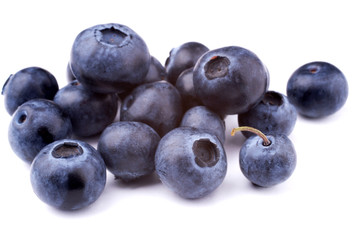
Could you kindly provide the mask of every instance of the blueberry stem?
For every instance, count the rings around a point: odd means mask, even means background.
[[[269,146],[271,143],[269,139],[267,138],[265,134],[264,134],[259,130],[255,128],[247,126],[240,126],[242,127],[233,128],[231,132],[231,136],[234,136],[236,132],[241,131],[246,131],[251,132],[257,135],[263,139],[263,145],[265,146]]]

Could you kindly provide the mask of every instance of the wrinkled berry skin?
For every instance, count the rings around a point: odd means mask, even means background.
[[[76,210],[88,206],[97,200],[103,191],[106,183],[106,169],[105,164],[99,153],[90,145],[84,142],[76,140],[63,139],[52,143],[43,148],[36,157],[33,162],[30,169],[30,177],[33,190],[40,200],[53,207],[65,210]]]
[[[293,130],[297,119],[297,112],[295,107],[289,102],[287,97],[280,93],[273,91],[267,91],[260,103],[253,108],[247,112],[242,114],[238,114],[238,122],[239,126],[249,126],[257,129],[266,134],[274,135],[279,134],[283,134],[289,136]],[[242,132],[244,136],[249,137],[255,135],[250,132]]]
[[[72,127],[71,122],[67,115],[62,110],[59,106],[52,101],[43,99],[34,99],[28,101],[20,106],[14,114],[8,130],[8,137],[11,148],[16,153],[18,157],[26,162],[31,163],[36,155],[42,148],[51,143],[58,140],[70,137],[72,133]]]
[[[165,63],[165,67],[167,75],[167,81],[175,85],[178,77],[183,71],[195,65],[200,56],[209,50],[207,47],[200,43],[196,42],[187,42],[171,50],[168,58]]]
[[[226,115],[243,113],[249,110],[257,104],[261,100],[268,88],[268,73],[266,68],[258,57],[252,52],[243,48],[235,46],[230,46],[209,51],[200,57],[194,68],[193,77],[195,93],[202,102],[202,103],[216,112],[221,116]]]
[[[200,131],[194,128],[185,127],[181,127],[173,130],[163,137],[160,141],[155,156],[155,169],[163,184],[183,198],[196,199],[204,197],[208,195],[218,188],[223,181],[227,170],[227,165],[226,154],[222,145],[218,138],[211,134]]]
[[[156,82],[141,85],[136,88],[127,96],[125,98],[121,107],[120,120],[123,121],[137,121],[145,123],[151,127],[158,133],[160,137],[164,136],[165,134],[179,125],[183,114],[182,107],[182,102],[180,94],[174,86],[168,82],[164,81],[160,81]]]
[[[127,182],[132,181],[147,175],[153,173],[155,168],[154,157],[156,149],[160,140],[159,135],[150,127],[146,124],[139,122],[116,122],[107,127],[103,132],[100,137],[97,148],[104,160],[107,168],[115,177]]]
[[[84,30],[76,37],[72,47],[70,61],[72,71],[75,77],[87,88],[95,92],[104,93],[119,93],[130,89],[137,85],[142,84],[148,71],[150,63],[150,55],[147,47],[144,41],[138,34],[128,27],[120,24],[110,23],[109,24],[97,25]]]
[[[271,143],[269,146],[263,146],[263,140],[258,136],[253,136],[247,139],[240,150],[239,162],[241,171],[248,180],[254,184],[261,187],[270,187],[283,182],[291,176],[296,166],[296,153],[293,145],[289,138],[285,135],[269,135],[267,136]]]
[[[310,118],[319,118],[328,116],[338,111],[346,102],[348,95],[348,84],[346,79],[342,72],[338,68],[331,64],[326,62],[311,62],[300,67],[292,74],[287,84],[287,95],[290,101],[296,108],[300,115]]]
[[[196,106],[202,105],[201,101],[200,101],[196,95],[194,88],[193,79],[193,67],[192,67],[183,71],[179,76],[177,80],[175,85],[179,92],[182,98],[183,104],[183,109],[186,110]]]
[[[184,113],[180,126],[187,127],[192,127],[212,134],[216,136],[220,141],[223,145],[225,142],[225,121],[218,115],[205,106],[196,106],[191,108]]]
[[[4,94],[5,106],[7,111],[11,116],[19,106],[29,100],[39,98],[47,99],[52,100],[54,96],[59,89],[57,81],[53,75],[45,69],[37,67],[29,67],[25,68],[10,76],[4,85],[2,91],[3,96]]]
[[[118,98],[116,94],[104,94],[96,93],[84,88],[81,83],[75,80],[70,83],[58,91],[54,98],[54,102],[59,105],[70,118],[73,128],[73,132],[76,136],[83,137],[89,137],[101,133],[108,125],[112,123],[117,113],[118,107]]]

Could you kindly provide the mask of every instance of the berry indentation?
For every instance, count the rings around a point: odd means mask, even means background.
[[[230,60],[226,57],[217,56],[213,56],[205,65],[204,68],[206,77],[210,80],[226,76],[228,72],[228,68],[230,64]]]
[[[52,152],[52,156],[56,158],[70,158],[81,155],[83,154],[83,150],[81,146],[80,147],[77,143],[71,142],[64,142],[64,143],[57,146],[56,146]]]
[[[113,27],[109,28],[107,28],[100,30],[101,35],[100,38],[100,42],[106,43],[106,44],[118,46],[122,44],[122,43],[128,35],[125,33]]]
[[[193,143],[193,152],[195,156],[195,161],[198,166],[203,168],[206,167],[211,167],[215,165],[219,160],[219,154],[220,156],[219,150],[214,143],[213,143],[208,139],[199,139]]]

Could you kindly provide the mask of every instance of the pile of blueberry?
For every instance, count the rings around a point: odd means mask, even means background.
[[[55,78],[50,72],[38,67],[26,68],[9,77],[3,88],[6,109],[12,118],[8,133],[10,145],[19,158],[31,164],[30,173],[33,190],[42,201],[57,208],[71,210],[83,208],[97,200],[105,187],[107,170],[123,182],[130,182],[155,172],[164,184],[182,197],[192,199],[204,197],[214,191],[224,180],[227,170],[227,160],[224,148],[225,136],[225,116],[237,114],[239,127],[232,130],[232,135],[241,130],[247,139],[241,148],[239,159],[241,172],[255,185],[269,187],[281,183],[290,177],[296,167],[296,152],[288,136],[294,128],[298,113],[309,118],[325,117],[337,111],[345,104],[348,93],[347,81],[339,69],[327,62],[312,62],[297,69],[289,79],[287,87],[287,96],[269,89],[269,73],[266,67],[254,53],[242,47],[232,46],[211,50],[199,42],[187,42],[171,50],[164,66],[150,54],[146,44],[138,34],[128,27],[120,24],[105,24],[91,27],[81,32],[74,41],[68,66],[68,85],[60,89]],[[83,140],[92,136],[98,136],[97,150]],[[120,120],[116,117],[120,111]]]

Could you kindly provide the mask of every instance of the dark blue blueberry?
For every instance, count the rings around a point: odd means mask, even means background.
[[[42,148],[51,143],[58,140],[70,137],[72,133],[72,127],[70,119],[62,110],[59,106],[52,101],[43,99],[34,99],[28,101],[20,106],[14,114],[8,130],[8,137],[10,145],[17,156],[26,162],[31,163],[36,155]]]
[[[78,136],[83,137],[87,137],[101,133],[107,126],[113,122],[118,110],[118,98],[116,94],[104,94],[96,93],[84,88],[80,82],[75,80],[66,86],[60,89],[54,98],[54,102],[59,105],[70,118],[73,128],[73,133]]]
[[[289,138],[285,135],[267,135],[268,140],[270,141],[270,145],[265,145],[263,139],[258,136],[252,136],[245,141],[240,151],[239,161],[241,170],[244,175],[249,181],[258,186],[265,187],[270,187],[283,182],[291,176],[296,166],[296,153],[293,145]]]
[[[207,47],[200,43],[196,42],[187,42],[171,50],[169,56],[166,61],[165,67],[167,74],[167,79],[170,83],[175,84],[179,75],[185,70],[189,68],[194,66],[201,55],[202,55],[209,50]]]
[[[91,204],[97,200],[103,191],[106,183],[106,168],[103,160],[98,152],[90,145],[84,142],[76,140],[63,139],[48,145],[41,150],[32,163],[30,171],[30,176],[32,187],[36,195],[44,202],[53,207],[65,210],[75,210],[83,208]]]
[[[4,94],[5,105],[6,109],[11,116],[19,106],[29,100],[39,98],[47,99],[52,100],[54,96],[59,89],[57,81],[51,73],[44,69],[37,67],[30,67],[21,70],[14,74],[10,76],[4,85],[2,91],[3,96]]]
[[[166,78],[166,72],[165,67],[161,64],[159,60],[152,56],[151,57],[149,69],[145,78],[144,82],[147,83],[154,82],[167,79]]]
[[[202,102],[202,103],[210,108],[221,116],[229,114],[237,114],[246,112],[260,102],[268,88],[269,80],[269,76],[266,68],[259,58],[252,52],[244,48],[233,46],[229,46],[209,51],[200,57],[194,68],[193,77],[195,93]]]
[[[175,85],[179,92],[182,98],[183,104],[183,109],[186,110],[192,108],[192,107],[202,105],[201,101],[200,101],[196,95],[194,88],[193,79],[193,67],[192,67],[183,71],[179,76],[177,80]]]
[[[97,25],[84,30],[77,36],[72,46],[70,63],[73,74],[85,87],[93,91],[103,93],[114,93],[126,91],[144,82],[145,77],[148,72],[151,58],[147,46],[141,37],[129,27],[114,23]]]
[[[217,114],[212,111],[208,108],[204,106],[196,106],[192,108],[185,112],[185,113],[179,126],[189,127],[193,127],[198,129],[202,131],[205,131],[214,135],[217,136],[220,141],[224,144],[225,142],[225,121]]]
[[[184,198],[195,199],[204,197],[208,195],[218,188],[223,181],[227,171],[227,164],[226,155],[223,146],[216,136],[190,127],[181,127],[173,130],[163,137],[160,141],[155,156],[155,169],[162,182],[173,191]]]
[[[238,114],[238,122],[239,126],[250,126],[259,130],[265,134],[283,134],[288,136],[292,131],[295,125],[297,118],[297,112],[295,108],[288,100],[286,96],[280,93],[273,91],[267,91],[260,103],[253,108],[246,112],[242,114]],[[244,136],[248,137],[253,135],[253,133],[247,132],[242,132]]]
[[[154,157],[156,149],[160,140],[159,135],[150,127],[146,124],[139,122],[116,122],[107,127],[103,132],[100,137],[97,148],[104,160],[107,168],[115,177],[127,182],[132,181],[147,175],[153,173],[155,168]]]
[[[300,67],[294,72],[288,81],[287,88],[287,95],[290,101],[301,115],[311,118],[321,118],[332,114],[338,111],[346,102],[348,95],[348,84],[346,79],[342,72],[338,68],[331,64],[326,62],[311,62]]]
[[[124,100],[121,107],[120,120],[123,121],[139,121],[147,124],[155,130],[161,137],[171,130],[178,126],[181,120],[183,112],[182,111],[182,102],[181,97],[177,89],[171,84],[165,81],[160,81],[156,82],[141,85],[134,89]]]

